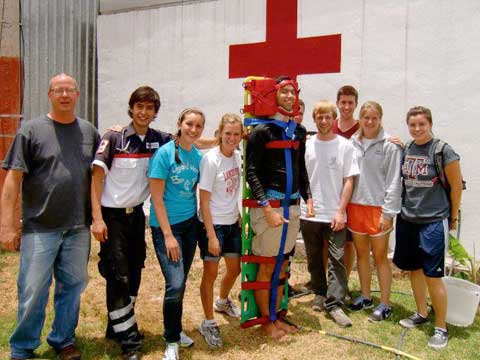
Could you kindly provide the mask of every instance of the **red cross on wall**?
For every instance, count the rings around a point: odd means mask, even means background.
[[[229,78],[239,78],[254,75],[272,77],[287,75],[294,79],[301,74],[333,73],[340,72],[341,56],[341,34],[303,38],[297,38],[297,0],[267,0],[266,31],[266,41],[259,43],[229,45]]]

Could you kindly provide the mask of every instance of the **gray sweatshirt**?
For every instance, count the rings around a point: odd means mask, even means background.
[[[360,171],[360,175],[355,177],[355,181],[354,190],[350,202],[355,204],[382,207],[382,216],[392,218],[401,210],[401,167],[402,151],[400,147],[386,140],[388,135],[381,129],[378,135],[369,145],[366,149],[356,134],[351,139],[355,149],[355,154]]]

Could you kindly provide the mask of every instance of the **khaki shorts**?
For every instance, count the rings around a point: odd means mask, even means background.
[[[252,240],[252,251],[254,255],[274,257],[278,255],[280,244],[283,226],[273,227],[269,227],[266,221],[262,208],[252,208],[250,211],[250,224],[255,235]],[[284,250],[284,254],[287,254],[291,252],[295,245],[300,226],[300,207],[297,205],[292,205],[289,210],[290,216],[288,226],[286,243]],[[278,213],[283,215],[283,208],[274,208],[273,210]]]

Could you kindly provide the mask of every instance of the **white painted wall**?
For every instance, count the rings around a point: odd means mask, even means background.
[[[480,258],[480,241],[476,235],[476,213],[480,213],[480,145],[475,131],[480,129],[476,118],[480,113],[480,46],[478,26],[480,22],[480,2],[468,0],[384,0],[340,0],[336,1],[298,0],[298,37],[305,37],[342,33],[342,57],[341,72],[333,74],[303,75],[298,78],[309,113],[315,100],[326,99],[335,100],[336,91],[341,85],[350,84],[358,88],[360,93],[360,104],[367,100],[377,100],[384,108],[384,126],[390,133],[399,135],[405,140],[409,139],[404,117],[410,106],[423,105],[432,108],[435,134],[449,142],[460,155],[464,177],[468,182],[468,190],[464,193],[462,239],[471,252],[476,241],[477,254]],[[102,131],[111,124],[126,124],[129,120],[126,114],[129,95],[138,85],[149,84],[158,90],[162,99],[162,107],[154,127],[173,132],[178,113],[186,106],[198,106],[207,113],[206,135],[212,135],[223,112],[238,112],[242,105],[242,79],[228,79],[228,45],[265,41],[266,0],[219,0],[110,15],[100,15],[98,22],[98,52],[99,124]],[[314,129],[312,119],[306,116],[306,128]]]

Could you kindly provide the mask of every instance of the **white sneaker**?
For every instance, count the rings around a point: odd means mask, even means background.
[[[179,347],[178,343],[168,343],[167,342],[166,347],[163,357],[163,360],[179,360]]]
[[[180,345],[182,348],[186,348],[190,347],[194,345],[194,340],[188,336],[186,335],[184,331],[183,330],[180,334]]]
[[[207,325],[205,321],[202,321],[199,327],[199,329],[200,333],[204,336],[205,340],[208,345],[209,346],[213,348],[219,348],[223,346],[223,342],[220,335],[220,331],[218,326],[215,322],[213,325]]]
[[[231,317],[236,318],[240,318],[241,314],[241,312],[239,308],[229,299],[228,298],[226,303],[222,303],[219,298],[217,298],[214,303],[214,311],[224,313]]]
[[[428,342],[428,346],[434,349],[442,349],[448,346],[448,331],[446,331],[437,327],[435,327],[434,331],[434,335],[430,338]]]

